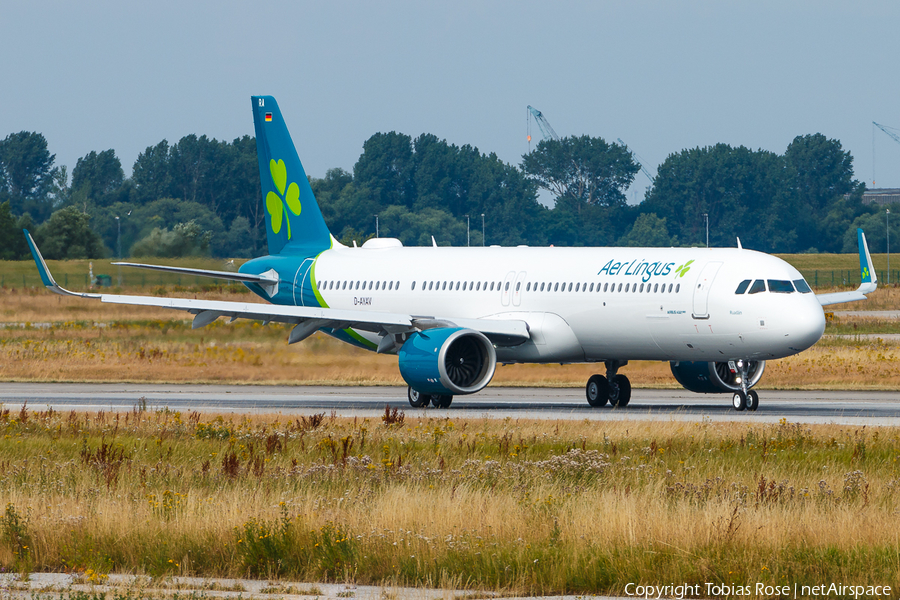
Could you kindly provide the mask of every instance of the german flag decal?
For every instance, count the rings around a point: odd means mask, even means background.
[[[265,121],[267,122],[271,122],[272,120],[272,114],[271,112],[267,112],[265,115]]]

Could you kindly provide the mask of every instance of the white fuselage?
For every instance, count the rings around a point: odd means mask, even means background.
[[[453,318],[517,319],[528,323],[531,340],[518,346],[496,348],[499,362],[575,362],[613,360],[727,361],[741,358],[763,360],[793,355],[808,348],[823,335],[825,323],[823,310],[813,293],[734,293],[743,280],[801,281],[799,271],[774,256],[743,249],[609,248],[498,248],[397,247],[387,240],[374,240],[361,249],[340,247],[320,253],[309,276],[327,306],[333,308]],[[371,333],[357,332],[374,344],[379,339]]]

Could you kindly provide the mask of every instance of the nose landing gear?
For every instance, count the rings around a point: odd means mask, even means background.
[[[742,410],[756,411],[759,405],[759,397],[757,392],[753,390],[748,390],[749,372],[750,362],[746,360],[738,360],[735,365],[737,369],[738,375],[737,379],[741,387],[741,389],[733,394],[732,404],[735,411],[744,411]]]

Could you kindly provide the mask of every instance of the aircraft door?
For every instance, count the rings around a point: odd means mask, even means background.
[[[526,276],[526,272],[523,271],[518,273],[512,291],[512,304],[515,306],[520,306],[521,301],[522,289]]]
[[[312,258],[307,258],[301,264],[295,275],[293,286],[293,294],[294,304],[300,306],[305,306],[307,301],[311,301],[309,305],[317,305],[311,288],[312,283],[309,279],[310,270],[314,261]],[[305,288],[309,288],[307,292]]]
[[[705,265],[697,279],[693,295],[693,304],[692,315],[694,319],[709,319],[708,304],[709,295],[713,281],[723,262],[710,262]]]
[[[510,298],[512,290],[511,289],[513,286],[513,280],[516,274],[514,271],[510,271],[506,276],[504,281],[501,285],[501,302],[502,306],[509,306],[510,302]]]

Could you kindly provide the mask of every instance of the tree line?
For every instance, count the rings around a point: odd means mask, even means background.
[[[852,157],[838,141],[819,134],[797,136],[782,154],[721,144],[675,152],[665,159],[640,205],[629,206],[624,195],[641,167],[626,146],[587,135],[542,141],[515,166],[469,145],[457,146],[428,133],[417,137],[391,132],[377,133],[366,140],[352,172],[337,168],[310,182],[331,231],[346,245],[376,235],[399,238],[405,245],[430,245],[432,237],[441,245],[682,246],[705,245],[707,218],[711,246],[734,246],[739,236],[744,247],[778,253],[855,251],[855,227],[864,226],[874,252],[884,245],[885,234],[878,208],[861,205],[864,184],[854,179]],[[255,139],[247,135],[229,142],[189,134],[170,146],[166,139],[140,153],[128,178],[114,150],[93,151],[78,159],[70,177],[66,166],[57,166],[43,134],[23,131],[0,140],[0,259],[28,258],[21,228],[32,231],[47,258],[160,257],[199,255],[246,257],[265,254],[264,209],[260,191]],[[550,208],[539,201],[539,189],[553,196]]]

